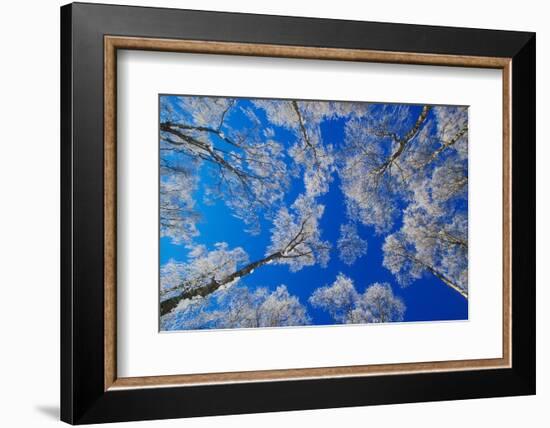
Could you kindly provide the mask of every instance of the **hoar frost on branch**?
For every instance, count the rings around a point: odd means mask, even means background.
[[[322,120],[333,117],[338,110],[331,110],[329,103],[287,100],[258,100],[254,102],[257,107],[263,109],[271,123],[291,130],[296,135],[296,142],[289,150],[290,155],[299,169],[303,169],[303,178],[307,196],[314,197],[327,193],[333,178],[335,156],[333,146],[322,140],[320,125]]]
[[[340,226],[340,236],[337,242],[337,245],[339,252],[340,259],[347,265],[353,265],[357,259],[363,256],[367,253],[367,241],[361,238],[358,233],[356,224],[346,224]]]
[[[364,323],[378,323],[402,321],[406,308],[402,300],[394,295],[390,285],[386,283],[375,283],[367,287],[363,295],[357,292],[353,282],[350,278],[340,273],[332,285],[319,288],[314,291],[309,300],[313,306],[327,311],[335,322],[347,324]]]
[[[195,207],[195,202],[192,196],[193,191],[196,189],[196,177],[190,172],[183,168],[175,168],[169,163],[163,162],[161,165],[161,176],[159,194],[159,204],[160,214],[159,219],[160,233],[161,237],[169,237],[174,244],[189,243],[191,239],[199,234],[196,224],[200,220],[200,216]]]
[[[387,234],[383,248],[385,266],[394,274],[401,285],[408,285],[426,275],[432,275],[467,298],[467,188],[468,182],[467,165],[468,111],[466,107],[446,107],[282,100],[254,100],[244,103],[235,99],[206,97],[178,97],[179,106],[163,105],[161,117],[160,237],[168,237],[176,245],[186,245],[189,250],[187,262],[170,261],[161,268],[161,312],[163,325],[169,328],[231,328],[306,324],[310,321],[304,307],[282,285],[272,292],[262,287],[252,291],[239,284],[242,279],[267,264],[287,265],[291,273],[312,265],[327,266],[331,245],[323,239],[319,224],[325,208],[317,201],[328,192],[337,172],[345,202],[347,218],[341,226],[337,244],[340,260],[351,266],[367,253],[367,241],[359,236],[357,225],[371,226],[379,234]],[[351,279],[340,273],[333,285],[317,289],[309,300],[312,305],[327,310],[336,322],[351,323],[400,321],[406,308],[387,283],[374,283],[361,294],[357,292]],[[260,224],[264,219],[272,223],[270,243],[262,258],[250,261],[247,252],[241,247],[231,249],[226,242],[216,244],[212,250],[192,242],[199,234],[198,193],[208,202],[222,200],[234,216],[242,220],[251,234],[261,233]],[[324,141],[321,126],[323,121],[345,119],[343,143]],[[286,193],[294,179],[302,179],[304,189],[291,205],[285,206]],[[197,191],[200,178],[201,191]]]
[[[321,231],[319,223],[324,211],[324,206],[317,203],[310,197],[301,194],[296,200],[289,211],[286,207],[281,208],[274,219],[271,238],[271,243],[267,250],[266,255],[277,255],[273,261],[278,264],[287,264],[292,272],[298,271],[306,266],[311,266],[318,263],[325,268],[329,260],[331,244],[321,239]]]
[[[168,293],[173,294],[177,291],[177,296],[183,295],[187,298],[206,295],[213,286],[217,289],[233,280],[239,278],[232,278],[232,274],[238,271],[238,266],[248,263],[248,254],[240,247],[230,250],[226,242],[214,244],[215,249],[209,252],[204,245],[193,246],[189,253],[187,263],[171,260],[162,267],[160,276],[162,303],[166,302],[165,298]]]
[[[180,102],[181,112],[177,112],[172,108],[161,118],[160,129],[162,158],[174,159],[196,165],[196,168],[207,168],[211,178],[205,185],[205,194],[210,200],[221,199],[233,210],[235,216],[247,223],[251,233],[259,233],[259,211],[268,213],[281,202],[289,182],[289,177],[284,159],[285,154],[282,145],[274,140],[265,138],[260,122],[251,109],[237,108],[235,100],[222,98],[200,97],[181,97]],[[247,124],[237,129],[230,126],[228,118],[236,114],[246,117],[241,122]]]
[[[364,224],[374,226],[380,234],[391,229],[397,210],[394,200],[397,196],[403,196],[403,187],[398,185],[404,182],[405,173],[403,163],[406,152],[424,125],[431,108],[426,105],[414,121],[411,106],[395,105],[373,106],[369,115],[348,121],[346,125],[345,147],[343,153],[340,170],[343,193],[347,196],[348,210],[353,217],[358,217]]]
[[[252,290],[244,286],[235,286],[225,290],[220,290],[205,298],[192,300],[185,303],[181,309],[168,314],[160,318],[163,330],[218,328],[243,328],[266,327],[295,326],[306,325],[310,323],[310,319],[305,308],[295,296],[290,295],[285,285],[279,285],[273,292],[263,287]]]
[[[302,195],[298,197],[292,206],[290,211],[286,208],[281,208],[275,217],[272,232],[271,243],[264,258],[249,263],[247,253],[241,247],[229,251],[226,243],[218,243],[214,251],[208,252],[204,246],[197,247],[190,253],[190,261],[180,266],[181,280],[176,286],[161,287],[161,314],[166,314],[177,308],[181,301],[195,298],[208,296],[218,290],[231,287],[244,277],[249,275],[262,266],[273,263],[288,265],[290,270],[294,272],[317,263],[325,267],[329,258],[330,244],[320,239],[321,233],[318,223],[323,213],[324,207],[318,204],[312,199]],[[172,286],[174,281],[169,281]]]
[[[410,205],[404,213],[403,226],[400,230],[386,237],[383,247],[384,257],[383,263],[396,277],[399,283],[406,286],[419,279],[425,274],[431,274],[464,297],[468,298],[468,250],[467,213],[442,214],[438,216],[431,215],[425,208]]]
[[[452,178],[452,182],[440,182],[443,187],[440,196],[449,198],[459,194],[467,182],[467,107],[439,107],[425,106],[415,115],[417,107],[404,105],[388,105],[386,106],[372,106],[370,114],[350,120],[346,124],[345,146],[340,157],[339,171],[350,217],[356,218],[366,225],[373,226],[378,233],[385,233],[390,231],[400,210],[398,201],[412,202],[424,180],[437,174],[440,179]]]

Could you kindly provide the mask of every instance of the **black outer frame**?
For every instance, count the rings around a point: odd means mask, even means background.
[[[535,33],[334,20],[76,3],[61,7],[61,421],[77,424],[277,411],[535,394]],[[104,393],[103,187],[103,35],[111,35],[346,48],[423,53],[503,57],[512,58],[512,243],[512,368],[349,378],[302,380],[108,391]]]

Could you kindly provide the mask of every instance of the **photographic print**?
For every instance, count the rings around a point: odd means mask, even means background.
[[[159,306],[161,331],[281,327],[468,320],[468,106],[224,97],[160,94],[159,99]]]

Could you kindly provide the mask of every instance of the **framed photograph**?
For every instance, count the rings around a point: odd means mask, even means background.
[[[75,424],[535,394],[535,37],[532,33],[76,3],[61,7],[61,144],[62,168],[61,419]]]

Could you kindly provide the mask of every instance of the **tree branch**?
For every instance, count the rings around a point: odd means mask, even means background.
[[[221,287],[241,278],[251,273],[256,269],[272,261],[282,257],[281,252],[275,252],[275,253],[254,262],[248,264],[242,268],[219,280],[212,278],[210,282],[202,286],[183,291],[177,295],[160,302],[160,311],[161,317],[171,311],[184,299],[191,299],[197,297],[204,297],[213,293]]]

